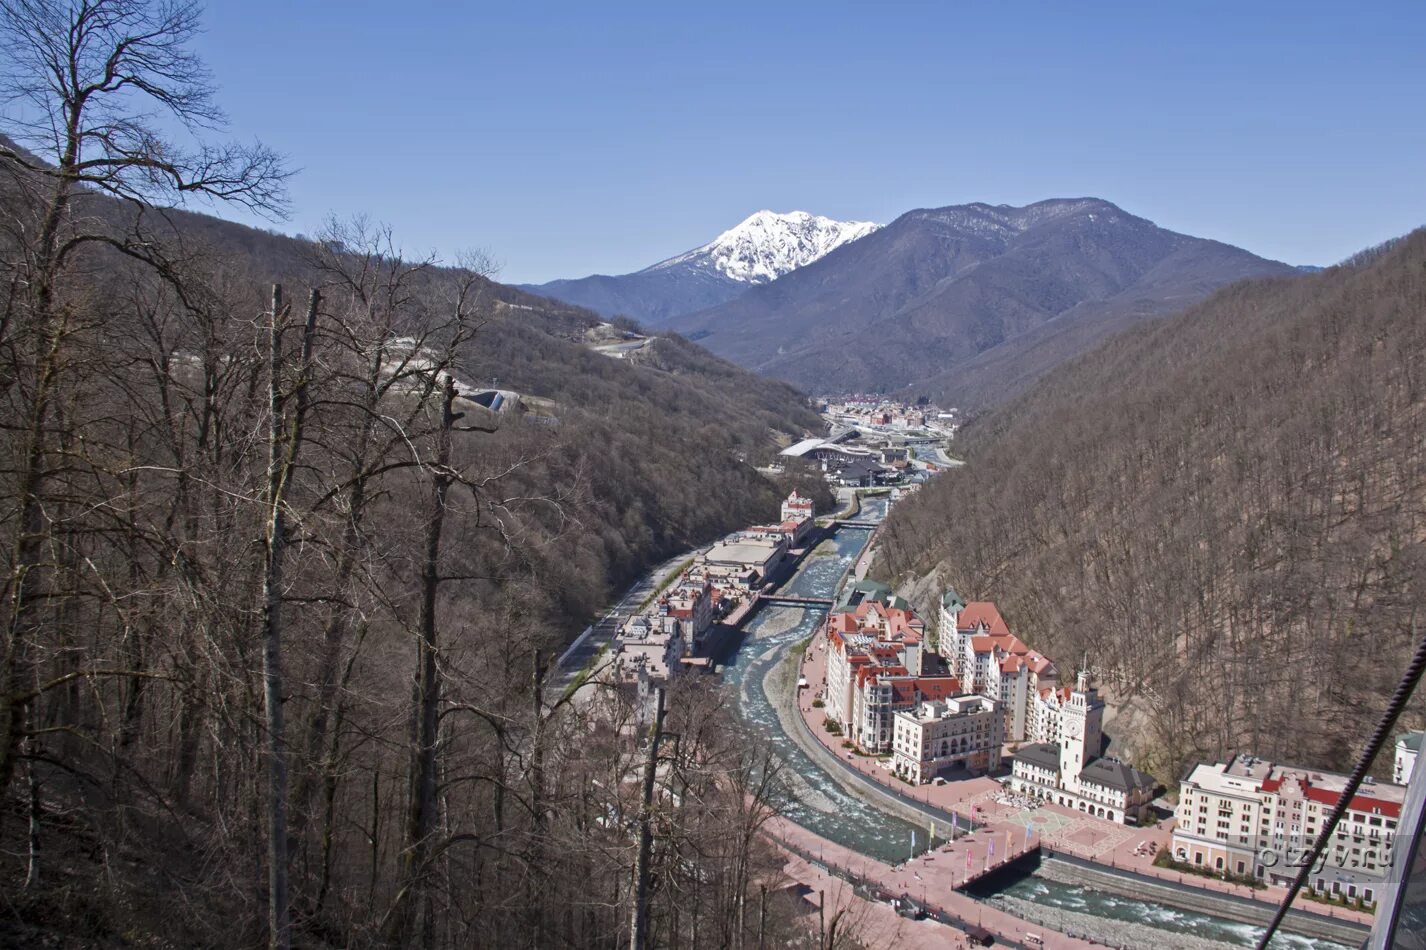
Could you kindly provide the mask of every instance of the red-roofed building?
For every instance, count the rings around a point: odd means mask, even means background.
[[[847,720],[844,724],[844,734],[866,752],[880,754],[891,750],[894,730],[894,716],[899,712],[911,710],[926,701],[938,701],[963,694],[959,680],[951,676],[916,677],[886,657],[874,657],[872,663],[858,666],[854,676]]]
[[[923,675],[924,624],[903,601],[889,597],[860,599],[854,607],[835,611],[826,619],[827,671],[825,706],[827,716],[842,727],[846,736],[865,751],[881,753],[890,749],[893,730],[892,717],[899,711],[914,709],[918,703],[943,701],[964,692],[958,677]]]
[[[1049,741],[1037,737],[1036,725],[1039,713],[1035,704],[1042,689],[1057,687],[1058,673],[1052,661],[1028,646],[1011,632],[995,604],[987,601],[964,601],[954,590],[948,590],[941,599],[939,619],[939,651],[946,659],[951,672],[960,676],[968,691],[999,701],[1005,717],[1005,734],[1008,741]]]
[[[780,515],[783,529],[789,532],[790,543],[795,546],[815,527],[814,512],[814,503],[811,498],[802,496],[794,489],[782,504]]]
[[[1320,834],[1332,810],[1336,807],[1349,779],[1339,774],[1274,764],[1248,755],[1237,755],[1225,763],[1197,764],[1182,781],[1172,848],[1177,860],[1208,869],[1285,884],[1300,870],[1293,858],[1307,851]],[[1313,891],[1374,903],[1382,892],[1391,863],[1393,846],[1407,787],[1382,781],[1364,785],[1352,799],[1327,848],[1308,879]]]

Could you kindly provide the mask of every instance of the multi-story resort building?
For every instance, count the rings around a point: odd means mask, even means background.
[[[1196,765],[1182,781],[1171,850],[1179,861],[1216,871],[1284,884],[1294,879],[1345,788],[1348,778],[1338,774],[1279,765],[1247,755],[1238,755],[1223,763]],[[1364,786],[1353,796],[1326,852],[1316,861],[1308,883],[1314,891],[1375,903],[1390,869],[1392,845],[1407,790],[1399,784],[1376,782]]]
[[[896,596],[884,585],[866,581],[850,586],[840,604],[829,614],[826,622],[827,658],[826,714],[839,724],[847,737],[866,752],[881,753],[891,750],[894,716],[897,712],[913,710],[920,703],[947,699],[963,692],[958,677],[928,673],[924,663],[924,625],[907,602]]]
[[[1060,741],[1064,710],[1069,704],[1073,691],[1072,687],[1041,687],[1033,702],[1031,718],[1028,731],[1028,737],[1032,742],[1056,744]]]
[[[781,505],[781,529],[791,532],[790,544],[797,546],[815,526],[814,513],[814,503],[812,499],[802,496],[794,489]]]
[[[668,629],[650,614],[640,614],[629,619],[618,632],[613,670],[621,682],[632,683],[643,681],[654,683],[665,682],[677,673],[680,661],[685,654],[683,637],[675,631]]]
[[[1090,684],[1088,672],[1080,672],[1076,685],[1059,711],[1058,740],[1024,745],[1012,758],[1012,786],[1016,792],[1036,800],[1051,802],[1101,818],[1128,823],[1143,818],[1154,795],[1156,784],[1151,777],[1115,759],[1100,756],[1104,703]]]
[[[893,718],[893,769],[896,774],[915,784],[924,784],[946,772],[962,769],[988,771],[999,768],[1004,740],[1004,722],[996,702],[981,696],[960,695],[942,701],[922,702],[913,709],[896,712]]]
[[[1043,713],[1037,706],[1044,692],[1054,690],[1058,683],[1058,672],[1048,657],[1031,649],[1012,633],[993,602],[967,602],[951,589],[941,599],[939,621],[939,652],[945,659],[951,673],[960,677],[967,691],[999,701],[1005,718],[1006,741],[1051,741],[1041,728]]]
[[[709,549],[699,556],[698,563],[715,572],[729,572],[744,575],[751,571],[753,584],[764,583],[781,565],[789,549],[787,538],[780,532],[767,533],[748,531],[714,543]]]
[[[713,624],[718,601],[722,596],[705,575],[691,571],[686,574],[655,602],[652,613],[659,628],[682,637],[685,652],[694,652],[703,645],[704,636]]]

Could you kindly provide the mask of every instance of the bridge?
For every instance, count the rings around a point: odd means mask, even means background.
[[[849,519],[847,520],[836,520],[832,523],[838,527],[862,528],[874,529],[878,526],[879,522],[867,521]]]
[[[818,608],[830,608],[834,603],[833,599],[774,594],[758,594],[758,600],[762,603],[777,606],[784,606]]]

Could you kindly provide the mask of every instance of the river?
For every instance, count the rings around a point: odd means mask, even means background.
[[[783,814],[821,837],[885,863],[898,864],[928,846],[925,827],[909,823],[850,793],[804,752],[785,731],[767,692],[776,675],[795,676],[795,665],[777,666],[790,650],[810,637],[822,620],[825,610],[766,606],[744,627],[744,636],[723,669],[723,680],[736,696],[739,716],[767,737],[782,762],[791,798]],[[1158,903],[1129,899],[1061,881],[1036,873],[1008,883],[999,878],[994,888],[971,894],[1036,924],[1091,936],[1104,944],[1127,946],[1153,945],[1163,950],[1253,946],[1262,928],[1204,914],[1183,911]],[[870,537],[870,528],[843,528],[814,552],[781,592],[808,597],[835,597]],[[1271,945],[1282,950],[1348,950],[1332,942],[1282,934]],[[881,496],[865,500],[857,520],[875,522],[885,517],[889,499]]]
[[[926,847],[926,829],[892,816],[852,794],[817,765],[784,730],[767,691],[768,678],[788,651],[811,636],[825,615],[825,610],[766,606],[744,627],[744,637],[722,671],[724,682],[736,692],[740,716],[766,736],[782,761],[791,796],[784,815],[824,838],[886,863],[900,863],[910,856],[913,833],[917,835],[918,852]],[[867,542],[871,529],[844,528],[811,555],[797,574],[781,590],[798,596],[833,597]],[[885,514],[887,500],[883,497],[865,501],[858,520],[879,521]],[[795,676],[795,666],[787,665],[779,672]]]

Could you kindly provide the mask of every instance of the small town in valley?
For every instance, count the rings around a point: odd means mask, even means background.
[[[1380,4],[751,3],[747,4],[206,3],[201,0],[0,0],[0,949],[367,950],[1426,950],[1426,478],[1426,122],[1426,0]]]
[[[786,763],[800,782],[820,782],[911,833],[900,860],[805,820],[778,819],[771,834],[788,853],[788,873],[811,888],[837,877],[854,886],[842,900],[933,947],[949,939],[1027,946],[1140,946],[1151,939],[1166,947],[1234,945],[1233,931],[1263,925],[1346,784],[1346,776],[1236,754],[1225,762],[1199,762],[1180,777],[1150,775],[1108,751],[1107,714],[1091,655],[1053,658],[1016,631],[995,603],[943,588],[926,615],[890,587],[865,576],[885,511],[929,478],[958,463],[949,452],[956,427],[956,411],[855,396],[818,399],[829,434],[790,445],[767,468],[778,473],[793,467],[819,475],[838,494],[838,512],[817,512],[812,499],[794,490],[783,499],[777,522],[750,526],[665,566],[601,627],[608,639],[568,688],[620,690],[649,721],[656,693],[678,678],[731,670],[765,623],[798,623],[810,632],[778,661],[796,666],[796,686],[781,697],[775,729],[805,753]],[[1315,870],[1288,926],[1320,947],[1349,946],[1367,931],[1391,858],[1391,843],[1422,734],[1410,732],[1397,742],[1394,782],[1375,781],[1352,797],[1327,857]],[[1153,915],[1191,921],[1204,938],[1156,935]],[[806,581],[820,564],[837,566],[818,586]]]

